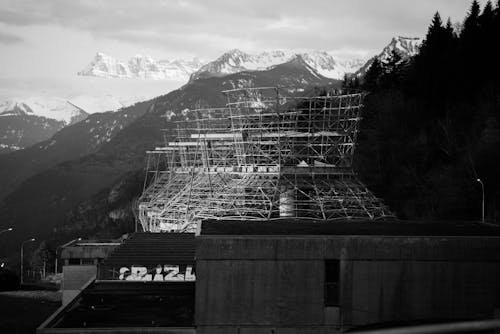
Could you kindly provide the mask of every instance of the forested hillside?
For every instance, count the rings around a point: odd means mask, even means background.
[[[402,61],[396,52],[386,63],[374,62],[362,81],[355,78],[346,80],[345,85],[363,89],[369,92],[365,102],[365,107],[356,162],[356,167],[362,178],[375,193],[384,199],[401,219],[438,219],[481,220],[482,188],[478,178],[485,184],[486,221],[499,223],[500,171],[500,133],[499,128],[500,106],[500,70],[498,41],[500,37],[500,15],[499,4],[486,3],[483,8],[474,0],[461,26],[453,25],[449,19],[444,24],[438,12],[434,15],[419,54],[408,61]]]

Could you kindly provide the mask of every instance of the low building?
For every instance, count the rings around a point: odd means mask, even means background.
[[[62,264],[63,279],[61,288],[62,292],[62,302],[64,306],[77,295],[89,281],[96,278],[98,264],[112,252],[115,248],[121,244],[121,240],[86,240],[76,239],[61,246],[60,257]]]
[[[500,316],[500,228],[481,224],[388,222],[340,222],[334,223],[312,222],[235,222],[205,221],[197,241],[196,260],[197,279],[195,319],[198,333],[333,333],[374,324],[444,321],[493,318]]]
[[[316,221],[299,221],[291,219],[271,222],[204,221],[197,236],[186,233],[136,233],[126,240],[99,265],[97,278],[39,328],[37,333],[219,333],[232,334],[261,333],[272,334],[336,333],[368,327],[484,319],[500,317],[500,227],[475,223],[341,221],[332,223]]]
[[[91,272],[93,274],[64,305],[38,328],[37,332],[46,334],[61,333],[152,333],[192,334],[196,332],[194,327],[195,275],[194,267],[195,259],[195,235],[187,233],[134,233],[116,246],[98,265],[98,269]],[[70,284],[79,279],[84,280],[88,265],[76,265],[70,266],[73,271],[65,271],[64,286],[68,285],[65,280],[70,280]],[[83,249],[76,252],[70,249],[65,255],[81,256]],[[80,276],[72,275],[79,270]],[[67,272],[73,274],[66,277]]]

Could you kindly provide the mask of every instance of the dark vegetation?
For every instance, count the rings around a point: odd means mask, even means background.
[[[60,307],[61,303],[52,296],[48,297],[35,291],[33,294],[5,294],[0,293],[0,333],[11,334],[31,334],[36,332],[36,328],[46,319]],[[54,295],[57,293],[50,293]]]
[[[395,52],[387,63],[374,62],[365,77],[346,80],[344,85],[369,91],[366,101],[355,163],[361,178],[375,194],[383,198],[400,219],[480,220],[481,214],[482,186],[475,180],[480,178],[485,185],[486,221],[499,223],[500,195],[500,179],[497,164],[500,159],[500,68],[497,41],[500,35],[500,5],[487,3],[483,9],[474,1],[461,27],[442,22],[438,13],[434,16],[419,55],[409,60],[404,60]],[[59,132],[56,143],[45,151],[35,147],[1,156],[0,170],[4,176],[0,180],[0,224],[16,227],[9,240],[4,240],[12,255],[21,240],[34,236],[39,240],[47,239],[51,248],[75,238],[115,238],[136,228],[132,205],[141,192],[144,174],[145,151],[163,142],[162,129],[174,126],[161,116],[174,111],[178,118],[186,108],[201,108],[211,106],[221,106],[225,103],[221,90],[235,88],[243,82],[254,86],[293,86],[300,88],[311,85],[323,86],[338,83],[314,76],[303,65],[299,58],[268,71],[239,73],[222,77],[196,80],[177,90],[148,102],[122,110],[134,119],[123,123],[123,128],[112,135],[108,141],[94,145],[89,127],[96,125],[81,122]],[[36,261],[38,267],[46,255],[41,255]],[[64,142],[71,148],[66,152]],[[95,115],[96,123],[102,119]]]
[[[30,146],[41,141],[46,140],[62,129],[64,126],[64,122],[37,116],[29,115],[22,115],[4,116],[3,114],[0,126],[0,137],[2,137],[2,142],[6,144],[23,148]],[[8,148],[4,148],[0,147],[0,154],[12,152],[12,150]]]
[[[396,52],[387,63],[375,61],[362,81],[361,88],[370,92],[366,99],[357,155],[356,168],[365,182],[379,196],[403,219],[481,220],[482,187],[477,178],[481,179],[485,187],[486,209],[486,221],[496,223],[500,222],[500,167],[500,133],[499,129],[500,105],[500,49],[497,44],[500,37],[500,14],[499,3],[494,6],[488,1],[483,9],[474,0],[461,27],[455,29],[449,20],[444,25],[438,12],[434,16],[418,56],[404,62]],[[358,78],[345,81],[346,86],[359,86]]]
[[[0,267],[0,291],[4,291],[15,290],[19,288],[19,284],[20,282],[19,278],[15,272],[9,269],[4,267]]]
[[[3,155],[0,159],[0,227],[15,227],[7,239],[2,239],[8,258],[7,263],[14,269],[19,259],[19,246],[21,241],[34,237],[39,240],[33,244],[25,244],[26,262],[40,240],[46,240],[51,249],[74,238],[107,238],[118,237],[135,229],[135,222],[132,204],[141,193],[144,177],[145,151],[163,144],[163,135],[173,135],[174,121],[190,115],[184,111],[191,109],[225,105],[225,98],[221,91],[234,88],[240,85],[269,86],[276,85],[303,88],[310,85],[324,86],[330,84],[339,86],[341,82],[314,75],[299,58],[288,63],[279,65],[268,71],[252,72],[243,72],[221,77],[196,80],[175,91],[111,114],[90,115],[87,120],[65,128],[53,137],[55,143],[51,145],[51,140],[21,151]],[[176,115],[168,122],[163,116],[172,112]],[[116,130],[106,136],[107,130],[114,125]]]

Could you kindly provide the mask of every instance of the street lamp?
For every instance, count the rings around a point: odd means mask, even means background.
[[[11,231],[14,229],[11,227],[0,231],[0,235],[1,234],[5,232]]]
[[[55,256],[55,274],[59,273],[58,272],[58,253],[60,248],[69,244],[67,242],[66,244],[58,246],[56,249]],[[72,242],[76,241],[80,241],[83,239],[80,237],[71,241]]]
[[[476,178],[478,179],[476,181],[480,183],[482,187],[482,223],[484,223],[485,219],[485,197],[484,184],[480,178]]]
[[[23,254],[23,250],[24,244],[28,242],[32,242],[35,241],[35,238],[31,238],[31,239],[26,240],[21,243],[21,254],[20,271],[20,282],[22,285],[24,281],[23,276],[23,258],[24,258]]]

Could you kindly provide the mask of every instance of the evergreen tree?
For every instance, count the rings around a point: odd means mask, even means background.
[[[432,37],[432,35],[439,34],[443,27],[441,17],[438,11],[434,15],[428,30],[426,37],[427,41],[429,38],[430,37]]]
[[[490,2],[481,10],[477,1],[472,2],[461,29],[454,29],[450,19],[444,24],[438,12],[434,15],[419,53],[410,63],[408,70],[395,58],[384,64],[374,63],[365,76],[364,87],[373,91],[366,99],[365,119],[360,137],[357,165],[362,177],[374,191],[379,193],[396,212],[400,218],[475,219],[481,215],[475,203],[480,202],[474,171],[489,185],[489,189],[500,189],[500,178],[496,161],[500,160],[500,142],[496,124],[500,122],[500,72],[500,55],[497,50],[496,42],[500,36],[500,0],[493,7]],[[486,208],[486,217],[492,221],[500,222],[500,190],[486,195],[491,201]]]
[[[452,22],[450,17],[448,17],[447,22],[445,27],[446,37],[448,39],[449,39],[453,40],[455,37],[455,33]]]
[[[398,51],[392,49],[390,56],[384,64],[383,69],[383,74],[381,79],[383,87],[392,87],[397,86],[401,83],[403,70],[404,66],[404,63],[401,56]]]
[[[375,58],[365,75],[364,78],[363,86],[368,90],[372,91],[378,88],[379,87],[380,79],[384,71],[381,63],[378,58]]]
[[[478,2],[475,0],[472,3],[468,14],[464,21],[463,28],[462,27],[461,37],[466,44],[471,42],[477,35],[480,25],[479,26],[480,7]]]
[[[499,39],[500,31],[500,0],[498,0],[493,12],[494,12],[493,22],[492,26],[493,36],[493,40],[490,42],[495,46],[496,46],[495,38]],[[493,77],[496,81],[498,84],[500,81],[500,66],[495,66],[492,72]],[[498,47],[493,47],[492,58],[496,60],[497,62],[500,57],[500,51]]]
[[[480,16],[478,22],[482,32],[488,32],[489,34],[489,30],[493,27],[492,26],[494,19],[494,15],[495,17],[493,6],[491,2],[492,1],[488,1],[485,6],[484,5],[483,11]]]
[[[489,68],[491,65],[491,63],[497,61],[495,57],[495,49],[498,47],[494,41],[495,32],[494,34],[494,25],[495,15],[492,3],[488,1],[485,6],[479,18],[479,23],[478,38],[480,50],[475,50],[479,53],[480,52],[484,58],[482,62],[479,65],[479,76],[481,80],[489,80],[490,74]]]

